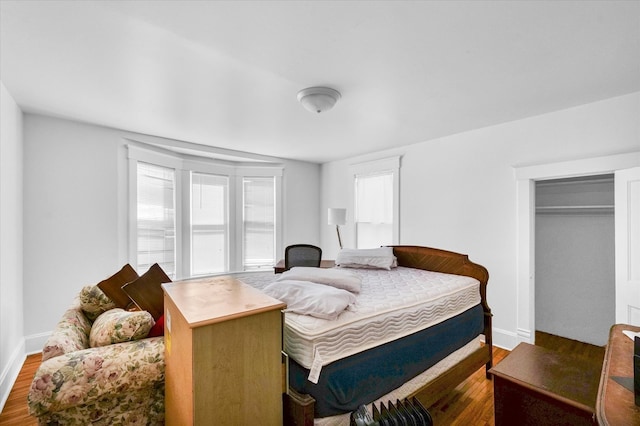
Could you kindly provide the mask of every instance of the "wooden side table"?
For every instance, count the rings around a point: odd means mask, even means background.
[[[617,324],[611,328],[603,365],[597,399],[597,418],[600,425],[640,425],[640,407],[635,405],[633,387],[633,352],[634,342],[621,331],[626,330],[634,332],[640,332],[640,327],[623,324]]]
[[[278,261],[274,268],[274,273],[278,274],[284,272],[285,270],[285,262],[283,259]],[[323,268],[331,268],[335,267],[335,261],[333,260],[321,260],[321,264],[320,267]]]
[[[506,357],[489,371],[493,375],[494,387],[495,425],[595,425],[595,408],[601,365],[591,360],[557,352],[537,346],[521,343]]]

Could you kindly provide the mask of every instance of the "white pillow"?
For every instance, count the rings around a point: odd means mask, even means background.
[[[263,291],[267,294],[287,304],[285,311],[330,320],[336,319],[350,304],[355,303],[356,299],[354,295],[348,291],[321,284],[304,281],[285,280],[281,281],[277,281],[265,287]]]
[[[343,249],[339,252],[335,262],[337,266],[351,268],[376,268],[389,270],[397,266],[397,258],[394,256],[392,247],[379,247],[381,248],[369,249]]]
[[[278,277],[276,281],[290,280],[305,281],[327,285],[356,293],[360,292],[362,280],[360,276],[353,272],[334,268],[295,267],[289,270],[284,272]]]

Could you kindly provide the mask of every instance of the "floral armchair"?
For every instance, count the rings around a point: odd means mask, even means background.
[[[119,308],[96,286],[86,286],[80,293],[58,324],[43,349],[43,362],[35,374],[28,397],[29,413],[38,419],[40,425],[84,424],[105,425],[160,425],[164,423],[164,343],[162,335],[155,337],[146,337],[156,323],[149,313],[144,311],[129,311]]]

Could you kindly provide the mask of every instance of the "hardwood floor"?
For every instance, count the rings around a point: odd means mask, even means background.
[[[477,371],[446,396],[442,398],[428,409],[433,418],[434,425],[489,426],[494,426],[493,397],[493,381],[486,378],[484,367]],[[508,355],[509,351],[493,346],[493,359],[494,365],[500,362],[504,357]]]
[[[436,425],[459,425],[494,426],[493,397],[493,382],[485,378],[484,369],[480,369],[448,395],[429,408]],[[605,348],[588,344],[542,332],[536,332],[536,345],[562,352],[592,359],[602,364],[605,353]],[[508,355],[509,351],[494,347],[493,356],[495,365]]]
[[[42,354],[28,355],[9,396],[0,416],[0,425],[5,426],[28,426],[37,425],[35,418],[29,415],[26,401],[33,377],[42,360]]]
[[[437,402],[429,408],[436,425],[459,425],[494,426],[493,399],[493,382],[485,377],[485,368],[481,368],[449,394]],[[33,376],[41,361],[41,354],[28,356],[9,396],[4,408],[0,416],[0,425],[7,426],[30,426],[38,424],[34,418],[30,417],[27,410],[26,399]],[[592,358],[602,362],[605,351],[604,347],[599,347],[551,335],[546,333],[536,332],[536,344],[559,351]],[[510,352],[504,349],[493,347],[494,365],[500,362]]]
[[[536,331],[535,339],[536,345],[555,350],[561,352],[568,353],[579,356],[589,358],[601,364],[603,363],[605,352],[605,346],[597,346],[565,338],[542,332]]]

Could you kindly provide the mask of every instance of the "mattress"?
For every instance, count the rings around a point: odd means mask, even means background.
[[[316,383],[309,380],[310,370],[303,368],[293,360],[289,360],[289,386],[302,394],[309,394],[315,399],[314,414],[316,418],[354,411],[360,404],[366,404],[399,387],[475,339],[483,332],[484,315],[482,305],[477,305],[456,316],[410,335],[336,361],[324,367]]]
[[[366,404],[367,411],[371,412],[371,403],[379,404],[381,402],[401,400],[412,395],[424,386],[432,381],[469,356],[476,351],[481,344],[482,339],[479,335],[478,337],[456,351],[452,353],[433,366],[402,385],[379,398]],[[314,419],[314,426],[350,426],[350,413],[345,413],[326,417]]]
[[[349,269],[362,277],[362,288],[356,299],[356,303],[343,312],[336,320],[330,321],[288,312],[285,318],[284,349],[291,358],[307,369],[317,369],[336,361],[427,328],[453,317],[480,303],[479,281],[474,278],[398,266],[390,271],[373,269]],[[275,280],[278,276],[261,274],[239,274],[237,278],[254,287],[263,288]]]

